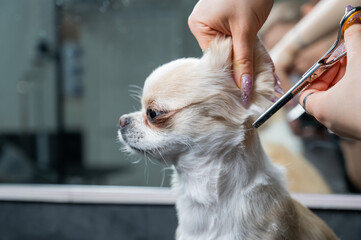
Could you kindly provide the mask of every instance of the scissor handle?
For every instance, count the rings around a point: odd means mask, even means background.
[[[345,31],[345,30],[354,24],[359,23],[361,23],[361,7],[354,7],[347,13],[346,13],[348,16],[346,18],[341,31],[342,31],[342,35]]]
[[[345,48],[344,43],[344,32],[351,26],[357,23],[361,23],[361,7],[353,7],[349,6],[346,8],[346,12],[340,22],[340,28],[339,30],[337,39],[335,43],[329,50],[318,62],[318,64],[327,68],[331,67],[333,65],[346,55],[347,51]]]
[[[282,107],[290,100],[296,95],[303,90],[312,82],[319,77],[329,68],[345,56],[347,52],[344,46],[344,33],[347,28],[356,23],[361,23],[361,7],[354,7],[348,6],[346,9],[346,13],[341,20],[337,39],[333,46],[329,50],[323,57],[310,68],[294,86],[290,89],[276,102],[259,117],[252,125],[254,128],[258,128],[260,126],[276,112]]]

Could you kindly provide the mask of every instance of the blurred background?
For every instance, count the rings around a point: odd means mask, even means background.
[[[121,145],[117,139],[117,121],[122,114],[138,110],[140,104],[134,96],[140,92],[145,78],[159,65],[181,57],[198,57],[202,54],[198,44],[188,28],[187,19],[197,1],[192,0],[78,0],[0,0],[0,74],[0,183],[45,183],[168,187],[171,170],[157,162],[145,160],[140,156],[131,156],[121,151]],[[359,192],[348,175],[342,150],[338,138],[330,133],[311,118],[304,116],[296,121],[281,121],[272,132],[268,130],[272,127],[265,126],[261,134],[269,153],[277,159],[280,152],[289,159],[294,157],[300,159],[301,165],[279,161],[292,171],[296,181],[308,181],[305,188],[294,186],[295,192],[341,193]],[[315,5],[318,1],[276,1],[275,5],[286,4],[283,11],[274,11],[276,16],[284,16],[269,24],[260,36],[269,49],[306,14],[304,4]],[[312,49],[313,57],[297,56],[296,63],[287,69],[288,78],[296,79],[330,47],[336,35],[332,35],[332,42],[323,42],[319,55]],[[315,177],[320,184],[320,188],[309,189]],[[313,173],[313,179],[304,174],[304,170]]]
[[[120,115],[137,110],[140,105],[137,99],[130,97],[140,91],[145,78],[159,65],[177,58],[187,56],[200,56],[201,52],[187,25],[187,19],[196,1],[134,0],[59,0],[55,1],[49,0],[20,1],[2,0],[0,10],[0,30],[2,34],[0,41],[0,70],[1,74],[0,89],[0,182],[25,183],[100,184],[161,186],[169,184],[167,173],[159,163],[153,164],[144,161],[134,164],[142,157],[132,157],[120,151],[121,146],[117,139],[117,125]]]

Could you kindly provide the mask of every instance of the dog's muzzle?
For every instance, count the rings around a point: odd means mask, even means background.
[[[131,122],[129,117],[121,116],[119,119],[119,125],[120,129],[123,129],[129,125],[130,123]]]
[[[131,121],[130,117],[127,117],[123,115],[119,119],[119,127],[120,133],[121,133],[123,138],[126,142],[127,139],[126,134],[129,124],[130,126]]]

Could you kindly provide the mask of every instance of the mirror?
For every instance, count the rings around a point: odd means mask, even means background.
[[[117,139],[117,121],[122,114],[134,111],[139,108],[139,101],[131,97],[141,90],[145,78],[159,65],[181,57],[197,57],[202,54],[196,41],[188,28],[187,19],[197,0],[172,1],[160,0],[97,0],[15,1],[7,0],[1,2],[0,15],[0,28],[3,35],[0,41],[0,70],[2,77],[0,85],[0,183],[44,183],[168,187],[170,183],[171,170],[157,162],[128,155],[120,150],[121,146]],[[289,171],[291,182],[296,192],[323,193],[343,193],[358,192],[347,174],[341,140],[329,133],[307,116],[299,123],[314,127],[319,135],[296,136],[291,130],[287,121],[277,121],[278,118],[286,119],[282,113],[275,117],[272,128],[269,124],[261,130],[262,139],[269,154]],[[290,158],[297,161],[289,163]]]

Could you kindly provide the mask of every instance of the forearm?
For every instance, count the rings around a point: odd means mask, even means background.
[[[308,14],[291,30],[285,35],[282,39],[269,53],[274,61],[276,66],[286,66],[293,61],[294,56],[298,51],[323,37],[332,31],[336,30],[339,25],[340,20],[344,14],[347,5],[360,6],[361,4],[361,0],[323,0],[315,6],[313,10]]]
[[[357,6],[361,5],[361,0],[324,0],[315,6],[313,10],[300,21],[291,32],[293,36],[293,40],[299,45],[295,48],[301,48],[309,45],[331,32],[338,28],[340,20],[345,13],[346,6],[348,5]]]

